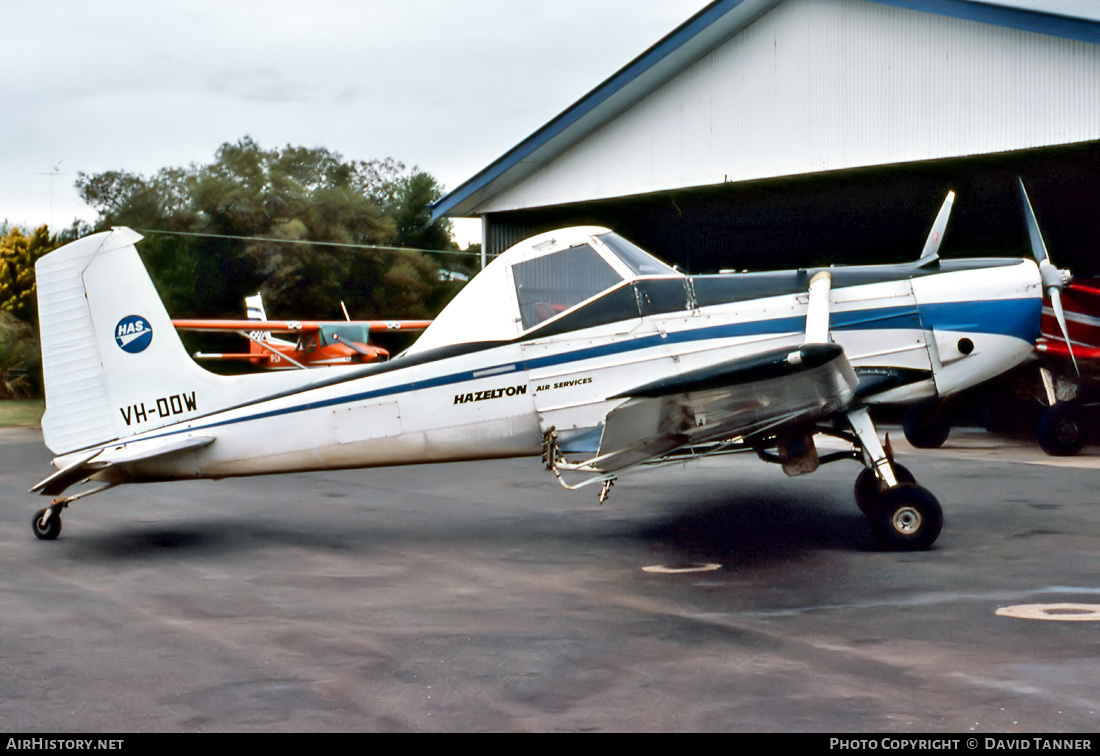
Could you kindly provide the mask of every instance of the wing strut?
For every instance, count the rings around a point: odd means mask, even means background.
[[[809,302],[807,310],[805,344],[825,344],[830,342],[830,322],[829,299],[831,288],[831,274],[827,271],[820,271],[813,276],[809,285]]]

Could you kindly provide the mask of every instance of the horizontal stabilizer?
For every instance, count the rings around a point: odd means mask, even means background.
[[[86,478],[90,475],[104,467],[104,465],[95,465],[90,462],[101,452],[96,452],[77,460],[35,485],[29,492],[36,492],[46,495],[57,495],[75,483]]]
[[[35,485],[30,491],[48,495],[57,495],[75,483],[111,466],[164,456],[188,450],[207,446],[214,442],[214,437],[194,436],[157,438],[114,445],[79,459]]]

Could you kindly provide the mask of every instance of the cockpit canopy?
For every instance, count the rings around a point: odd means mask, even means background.
[[[601,227],[573,227],[542,234],[526,240],[504,252],[464,287],[409,350],[409,354],[451,344],[513,339],[550,320],[557,318],[625,282],[640,279],[672,279],[683,282],[682,275],[617,234]]]

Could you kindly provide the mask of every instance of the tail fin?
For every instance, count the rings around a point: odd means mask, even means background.
[[[267,321],[266,313],[262,299],[262,295],[259,291],[257,294],[245,297],[246,311],[246,316],[248,320]]]
[[[143,237],[130,229],[122,228],[81,238],[41,258],[36,265],[41,342],[47,408],[42,423],[46,445],[57,455],[109,442],[213,412],[286,387],[287,380],[263,380],[274,376],[222,377],[198,367],[187,354],[133,245]]]
[[[255,359],[251,360],[255,364],[259,361],[268,361],[272,356],[271,352],[262,346],[260,342],[267,343],[272,341],[271,332],[257,330],[249,333],[249,352]],[[246,319],[261,322],[267,322],[266,312],[261,295],[258,291],[255,295],[245,297]]]

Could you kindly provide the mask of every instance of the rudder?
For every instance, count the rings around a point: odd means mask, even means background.
[[[40,329],[47,410],[42,421],[45,443],[56,454],[65,454],[197,417],[288,386],[292,381],[264,375],[229,378],[210,373],[194,363],[183,346],[134,246],[143,236],[125,227],[87,236],[45,255],[36,264]],[[310,382],[304,376],[294,378],[298,384]]]

